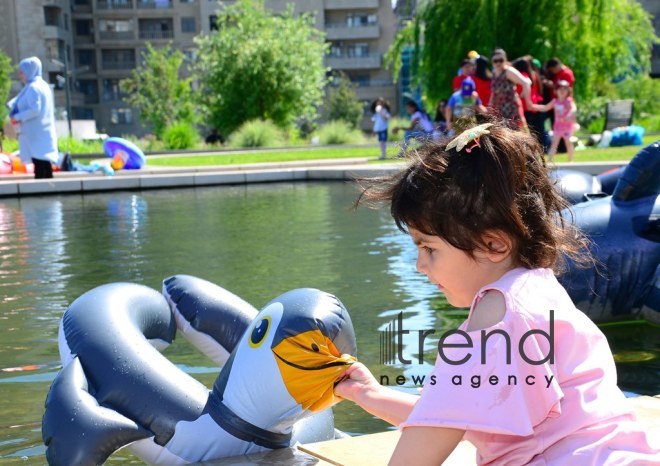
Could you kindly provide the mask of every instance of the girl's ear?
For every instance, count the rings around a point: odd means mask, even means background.
[[[513,242],[509,236],[500,230],[488,230],[482,237],[482,242],[486,247],[483,253],[489,260],[495,263],[499,263],[511,256],[513,248]]]

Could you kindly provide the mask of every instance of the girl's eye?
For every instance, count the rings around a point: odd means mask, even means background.
[[[432,254],[434,251],[434,249],[427,246],[422,246],[422,249],[429,254]]]

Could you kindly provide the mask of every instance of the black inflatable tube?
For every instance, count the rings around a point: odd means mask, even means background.
[[[62,322],[64,335],[71,354],[77,355],[89,386],[89,392],[101,406],[109,408],[134,421],[153,436],[156,443],[163,445],[172,437],[177,421],[196,419],[204,409],[208,396],[208,390],[193,378],[185,374],[156,350],[147,339],[158,339],[169,343],[173,340],[176,330],[175,320],[164,297],[156,291],[141,285],[125,283],[114,283],[96,288],[84,294],[74,302],[66,312]],[[76,432],[59,432],[58,436],[80,444],[75,447],[69,446],[69,450],[84,449],[88,440],[78,438]],[[51,437],[50,432],[53,417],[48,406],[43,422],[44,440]],[[58,458],[51,452],[52,464],[69,465],[68,460]],[[101,428],[116,435],[115,426],[109,423]],[[106,418],[93,418],[94,422],[105,424]],[[65,370],[58,377],[65,377]]]
[[[86,378],[78,358],[74,358],[58,375],[50,389],[46,401],[46,409],[42,424],[42,434],[44,443],[47,447],[46,452],[47,461],[51,465],[84,466],[98,465],[104,463],[113,452],[125,445],[134,441],[150,437],[152,433],[114,411],[100,406],[94,397],[90,395]]]

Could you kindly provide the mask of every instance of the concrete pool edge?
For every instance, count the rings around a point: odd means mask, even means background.
[[[138,190],[213,186],[276,182],[315,181],[352,181],[360,177],[367,177],[397,171],[401,166],[401,162],[394,161],[390,163],[368,164],[369,158],[358,158],[354,159],[326,160],[221,166],[179,167],[150,167],[140,170],[119,172],[113,176],[106,176],[100,173],[70,172],[57,172],[54,178],[45,180],[34,180],[31,175],[10,175],[0,176],[0,197],[18,197],[38,195],[67,194],[78,194],[124,190]],[[553,168],[569,168],[594,175],[626,165],[627,161],[605,163],[595,162],[586,162],[567,164],[556,164]]]

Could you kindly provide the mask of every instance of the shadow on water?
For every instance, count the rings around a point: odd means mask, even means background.
[[[0,464],[45,464],[40,427],[46,393],[60,366],[57,342],[58,323],[67,306],[85,291],[108,282],[129,281],[160,289],[163,278],[178,273],[193,274],[221,285],[259,308],[286,290],[302,287],[315,287],[337,295],[350,311],[358,343],[358,356],[377,376],[388,375],[393,386],[400,375],[402,390],[417,391],[417,382],[434,364],[436,339],[425,339],[420,362],[418,340],[407,342],[402,351],[415,362],[407,366],[383,364],[381,334],[400,313],[406,329],[434,328],[443,331],[457,327],[467,313],[450,307],[432,284],[415,271],[416,249],[407,237],[396,230],[387,211],[350,210],[357,191],[354,185],[347,183],[280,184],[36,198],[0,199],[0,319],[3,333],[0,350]],[[657,393],[660,368],[658,328],[636,323],[603,326],[616,356],[622,388],[639,393]],[[186,341],[178,338],[164,354],[182,369],[210,387],[219,370]],[[336,427],[352,434],[385,431],[390,426],[345,402],[335,407]],[[142,464],[125,451],[118,451],[107,464]]]

